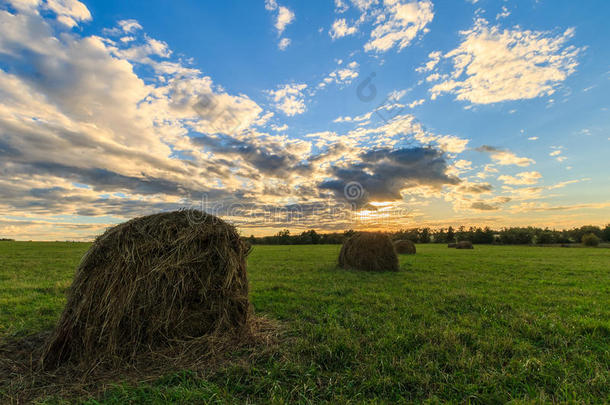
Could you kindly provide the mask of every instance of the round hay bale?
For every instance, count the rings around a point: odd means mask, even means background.
[[[449,243],[447,247],[450,248],[455,248],[457,247],[457,243]]]
[[[78,267],[69,293],[66,306],[42,356],[42,365],[46,368],[57,366],[67,361],[92,361],[100,359],[132,360],[137,352],[169,347],[174,343],[204,336],[218,336],[229,331],[243,330],[250,315],[246,261],[248,251],[234,227],[216,217],[194,210],[184,210],[136,218],[109,229],[95,240]]]
[[[412,241],[408,240],[398,240],[394,242],[394,245],[395,249],[398,254],[416,254],[416,247],[414,243]]]
[[[474,248],[472,242],[468,241],[461,241],[456,244],[456,249],[472,249]]]
[[[390,239],[387,235],[380,233],[368,233],[364,232],[355,234],[344,242],[339,255],[339,266],[346,269],[355,269],[369,271],[399,271],[398,258],[393,245]]]

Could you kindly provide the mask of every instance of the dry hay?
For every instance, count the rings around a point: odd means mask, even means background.
[[[473,249],[473,245],[472,242],[468,241],[461,241],[456,244],[456,249]]]
[[[248,284],[246,270],[247,249],[234,227],[216,217],[192,209],[141,217],[113,227],[97,238],[77,268],[64,311],[42,354],[41,363],[46,370],[68,362],[81,362],[91,364],[99,361],[132,362],[138,353],[172,349],[186,342],[195,342],[202,337],[213,340],[228,334],[235,335],[245,332],[251,310],[248,298]]]
[[[395,249],[398,254],[415,254],[416,252],[416,247],[414,243],[412,241],[408,240],[398,240],[393,243],[395,244],[394,245]]]
[[[393,245],[390,239],[387,235],[380,233],[357,233],[345,241],[341,249],[339,257],[339,266],[346,269],[354,269],[372,271],[399,271],[398,258]]]
[[[61,398],[61,403],[80,403],[89,398],[97,398],[106,391],[115,387],[119,384],[135,385],[158,380],[172,374],[186,370],[197,378],[206,379],[223,369],[229,367],[249,368],[251,364],[277,356],[280,342],[293,338],[286,335],[285,330],[275,321],[259,316],[249,316],[246,333],[239,334],[228,334],[202,337],[180,342],[170,347],[154,352],[142,352],[128,362],[117,363],[103,362],[87,364],[69,362],[51,370],[41,369],[38,359],[51,333],[43,332],[35,335],[0,339],[0,403],[36,403],[53,398]]]

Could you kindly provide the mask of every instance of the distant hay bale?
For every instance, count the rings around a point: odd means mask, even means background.
[[[341,249],[339,257],[339,263],[340,267],[348,269],[354,269],[370,271],[399,271],[398,258],[393,245],[390,239],[387,235],[380,233],[371,233],[363,232],[354,235],[345,241]]]
[[[138,352],[160,348],[167,348],[176,342],[206,336],[217,336],[244,329],[250,315],[246,261],[248,251],[234,227],[216,217],[191,209],[136,218],[109,229],[96,239],[77,269],[64,311],[42,355],[42,364],[46,369],[70,361],[94,361],[104,359],[131,360]]]
[[[461,241],[456,244],[456,249],[472,249],[474,248],[472,242],[468,241]]]
[[[449,243],[448,246],[448,248],[455,248],[457,247],[457,243]]]
[[[398,254],[416,254],[416,247],[414,243],[412,241],[408,240],[398,240],[394,242],[394,245],[395,249]]]

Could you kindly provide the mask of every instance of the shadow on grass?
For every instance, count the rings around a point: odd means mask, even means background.
[[[173,374],[177,375],[186,370],[194,376],[202,378],[223,368],[243,364],[275,353],[284,334],[283,328],[275,321],[259,316],[252,316],[246,331],[237,334],[218,337],[205,336],[177,342],[170,347],[157,348],[138,354],[135,360],[128,362],[118,359],[94,364],[76,363],[68,363],[52,370],[43,370],[40,366],[40,358],[51,331],[47,331],[32,335],[7,337],[0,340],[0,402],[17,404],[33,402],[51,398],[74,400],[100,396],[105,391],[119,387],[123,384],[135,384],[150,383]]]

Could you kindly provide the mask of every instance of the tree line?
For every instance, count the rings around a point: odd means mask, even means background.
[[[447,228],[433,229],[427,227],[406,229],[395,232],[386,232],[392,240],[406,239],[418,243],[452,243],[466,240],[476,244],[497,244],[512,245],[535,244],[557,244],[580,243],[585,235],[594,235],[598,240],[610,242],[610,224],[602,228],[598,226],[589,225],[565,230],[558,230],[546,228],[528,227],[513,227],[496,230],[486,227],[471,227],[467,228],[463,226],[456,228],[451,226]],[[330,233],[319,233],[312,229],[298,234],[291,234],[289,230],[285,229],[272,236],[255,237],[254,234],[244,239],[251,244],[287,245],[322,244],[341,244],[347,238],[355,234],[354,230]]]

